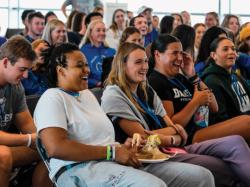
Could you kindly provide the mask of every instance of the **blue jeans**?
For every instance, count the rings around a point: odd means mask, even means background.
[[[60,187],[113,187],[111,186],[120,187],[132,186],[141,187],[149,186],[152,187],[164,187],[169,186],[188,187],[192,186],[199,187],[214,187],[214,180],[211,172],[204,168],[199,166],[183,163],[173,162],[169,161],[156,164],[150,164],[146,166],[139,169],[135,169],[131,167],[120,165],[114,162],[105,161],[99,162],[95,161],[91,161],[76,166],[66,171],[59,177],[57,182]]]

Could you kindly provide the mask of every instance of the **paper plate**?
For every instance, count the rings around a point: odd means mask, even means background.
[[[159,163],[167,160],[170,158],[166,158],[162,159],[137,159],[143,163]]]

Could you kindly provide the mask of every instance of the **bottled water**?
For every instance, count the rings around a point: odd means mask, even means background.
[[[204,105],[200,106],[197,110],[194,115],[194,121],[196,125],[202,128],[206,127],[208,126],[209,118],[209,109],[207,105]]]

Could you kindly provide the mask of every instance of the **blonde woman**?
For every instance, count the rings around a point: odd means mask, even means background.
[[[67,33],[65,25],[62,21],[54,19],[54,20],[49,21],[46,25],[42,36],[42,39],[47,41],[50,45],[57,45],[63,43],[67,43],[68,41]]]
[[[106,34],[106,30],[104,22],[100,20],[95,20],[90,23],[87,30],[85,35],[80,45],[81,51],[83,52],[87,59],[89,66],[90,70],[89,81],[89,88],[97,87],[101,87],[102,85],[101,79],[103,59],[107,57],[111,57],[115,55],[115,49],[109,47],[105,41]]]

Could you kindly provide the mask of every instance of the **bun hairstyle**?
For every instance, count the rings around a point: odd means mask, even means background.
[[[44,59],[44,63],[46,67],[47,71],[47,74],[49,82],[49,87],[57,87],[58,80],[57,73],[57,66],[66,67],[67,67],[67,59],[66,54],[70,53],[74,51],[80,51],[78,46],[75,45],[71,43],[63,43],[60,45],[56,46],[52,46],[45,50],[42,55]]]

